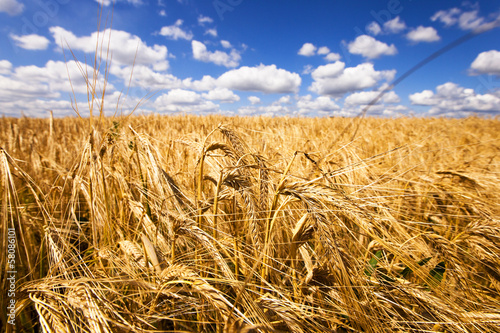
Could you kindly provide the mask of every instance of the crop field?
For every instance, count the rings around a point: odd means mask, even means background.
[[[464,119],[287,118],[233,118],[218,116],[137,116],[125,118],[0,119],[1,231],[1,266],[15,272],[15,312],[17,332],[449,332],[499,332],[500,317],[500,120],[469,117]],[[2,296],[1,329],[9,331],[9,298]],[[2,290],[9,290],[11,276],[3,269],[1,277]]]

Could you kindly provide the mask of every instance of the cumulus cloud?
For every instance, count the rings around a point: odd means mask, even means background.
[[[471,74],[487,74],[500,76],[500,51],[494,50],[484,52],[480,53],[472,63],[470,67]]]
[[[138,6],[143,4],[143,1],[141,0],[94,0],[98,3],[103,5],[104,6],[110,6],[112,3],[117,2],[126,2],[135,6]]]
[[[420,26],[412,30],[406,35],[407,39],[411,41],[416,43],[423,42],[433,42],[441,40],[436,31],[433,27],[426,27]]]
[[[226,40],[221,40],[220,42],[223,48],[232,48],[232,46],[230,42]]]
[[[203,26],[204,25],[207,23],[213,23],[213,19],[209,17],[201,15],[198,18],[198,24]]]
[[[206,91],[214,89],[217,87],[216,80],[216,79],[208,75],[204,75],[201,80],[193,80],[189,78],[182,80],[182,85],[187,88],[199,91]]]
[[[109,51],[113,54],[112,62],[117,65],[129,66],[133,64],[151,66],[158,71],[162,71],[168,69],[168,62],[166,59],[169,52],[165,46],[155,45],[150,47],[138,37],[127,32],[119,30],[109,29],[99,32],[95,32],[88,36],[77,37],[75,34],[61,27],[51,27],[49,30],[57,44],[66,46],[67,44],[74,51],[79,50],[91,54],[95,53],[96,43],[98,40],[105,47],[109,47]]]
[[[479,11],[475,10],[473,11],[465,12],[460,15],[458,19],[458,23],[459,27],[463,30],[472,30],[477,28],[483,24],[484,22],[484,18],[480,17],[478,17],[478,12]]]
[[[367,25],[366,30],[373,35],[377,35],[381,33],[382,31],[381,27],[380,26],[377,22],[373,21],[371,23]]]
[[[0,60],[0,75],[5,75],[10,73],[12,68],[12,63],[7,60]]]
[[[24,4],[21,3],[16,0],[4,0],[0,1],[0,12],[4,12],[11,16],[13,16],[18,15],[22,13],[24,9]]]
[[[6,61],[0,61],[0,113],[7,115],[18,115],[21,110],[26,114],[32,116],[46,116],[46,110],[54,110],[55,114],[60,115],[68,115],[73,113],[70,102],[64,100],[60,100],[62,91],[72,95],[73,91],[77,94],[87,92],[87,86],[80,70],[86,71],[92,75],[92,69],[84,64],[77,65],[76,61],[69,61],[66,63],[58,61],[49,61],[42,67],[33,65],[14,68],[10,62]],[[103,76],[98,76],[98,89],[103,86]],[[69,83],[68,75],[71,77],[73,89]],[[109,84],[110,92],[114,89],[113,85]],[[65,105],[65,111],[61,108]]]
[[[331,52],[324,57],[324,59],[329,62],[334,62],[340,59],[341,58],[340,54]]]
[[[380,95],[381,91],[361,91],[363,92],[358,92],[351,94],[345,98],[344,105],[367,105],[371,103]],[[394,91],[390,91],[385,93],[376,104],[380,104],[384,103],[391,104],[395,104],[401,102],[399,97]]]
[[[277,101],[273,102],[273,104],[290,104],[291,102],[291,96],[289,95],[284,96],[280,97]]]
[[[370,36],[366,35],[360,35],[353,41],[348,44],[348,49],[350,53],[354,54],[358,54],[370,59],[378,58],[383,55],[393,55],[397,53],[397,50],[394,44],[389,45],[385,43],[381,42]]]
[[[315,112],[330,112],[335,111],[341,108],[329,97],[325,96],[321,96],[314,98],[310,95],[305,95],[307,96],[302,96],[298,98],[297,102],[297,106],[299,113],[304,114]]]
[[[368,109],[366,105],[346,105],[340,110],[334,112],[333,116],[342,116],[351,117],[360,115],[362,113],[367,112],[370,116],[387,117],[399,117],[408,114],[411,110],[407,107],[402,105],[396,104],[391,104],[379,103],[381,104],[371,105]]]
[[[408,96],[412,104],[417,105],[431,106],[429,114],[434,115],[457,116],[466,116],[475,113],[500,114],[500,97],[492,93],[478,94],[472,89],[462,87],[453,82],[448,82],[442,85],[437,86],[435,94],[432,90],[425,90]]]
[[[25,116],[32,117],[36,117],[41,118],[49,116],[49,111],[53,111],[55,117],[75,115],[70,101],[38,98],[29,100],[21,99],[13,99],[7,102],[0,102],[1,109],[0,110],[0,114],[4,116],[15,117],[19,117],[21,111]],[[85,110],[82,110],[82,116],[88,116],[89,112]]]
[[[199,60],[205,62],[209,62],[227,67],[237,67],[241,58],[240,53],[233,48],[230,53],[228,53],[221,51],[216,51],[212,52],[208,51],[206,46],[202,43],[193,39],[192,44],[192,50],[194,59]]]
[[[406,29],[406,24],[402,21],[401,20],[399,16],[398,16],[393,19],[388,21],[383,24],[384,30],[385,32],[389,33],[393,33],[395,34],[400,32]]]
[[[325,55],[330,53],[330,49],[328,47],[324,46],[320,47],[319,46],[317,53],[319,55]]]
[[[308,64],[309,65],[305,65],[302,71],[302,74],[311,74],[314,69],[314,67],[312,65]]]
[[[204,34],[207,35],[211,35],[213,37],[217,37],[217,30],[214,28],[210,29],[207,29]]]
[[[178,78],[171,74],[155,71],[151,68],[145,65],[125,66],[118,66],[112,65],[110,73],[120,78],[132,87],[144,87],[144,93],[147,93],[151,90],[157,90],[179,88],[183,86],[182,81]]]
[[[162,27],[159,33],[161,35],[172,39],[175,40],[181,39],[190,40],[193,38],[193,34],[190,32],[184,31],[181,27],[182,23],[183,25],[183,20],[179,19],[175,22],[175,24],[174,25]]]
[[[329,62],[337,61],[341,58],[340,54],[331,52],[329,48],[325,46],[317,47],[311,43],[305,43],[298,52],[299,55],[310,57],[316,55],[325,55],[324,59]]]
[[[435,95],[433,91],[429,90],[423,90],[422,92],[418,92],[410,95],[409,97],[412,104],[417,105],[423,105],[428,106],[437,104],[439,102],[438,98],[435,98]]]
[[[14,34],[10,34],[10,38],[12,38],[17,46],[29,50],[46,50],[50,42],[46,37],[39,35],[34,34],[19,36]]]
[[[258,66],[252,67],[244,66],[240,68],[231,70],[221,75],[217,80],[218,85],[230,89],[246,91],[255,91],[267,93],[286,93],[297,92],[301,83],[301,78],[299,74],[290,72],[283,69],[279,69],[274,65],[266,66],[262,64]]]
[[[49,60],[43,67],[33,65],[16,67],[11,77],[18,80],[24,80],[34,85],[46,85],[49,89],[50,92],[57,92],[62,91],[66,92],[87,93],[87,83],[81,71],[83,71],[87,74],[92,75],[93,71],[92,67],[88,65],[80,63],[80,64],[73,60],[66,62]],[[104,78],[100,75],[99,79],[100,83],[100,87],[103,87]],[[112,89],[112,85],[109,83],[108,88]],[[69,83],[69,79],[71,79],[71,86]]]
[[[51,90],[48,84],[30,82],[26,80],[22,80],[15,77],[9,77],[0,75],[0,102],[3,108],[5,107],[4,102],[25,101],[30,99],[43,98],[56,98],[60,97],[60,94]]]
[[[307,57],[315,55],[315,53],[317,49],[318,48],[311,43],[305,43],[298,52],[298,54],[303,56],[307,56]]]
[[[193,91],[181,89],[174,89],[166,93],[159,96],[153,103],[155,108],[158,112],[192,112],[190,113],[199,112],[203,113],[208,112],[216,112],[219,110],[219,106],[211,101],[207,101],[199,94]]]
[[[345,63],[344,63],[340,61],[334,62],[336,63],[320,66],[312,72],[312,76],[314,80],[318,81],[319,80],[337,77],[344,71],[345,67]]]
[[[158,98],[159,99],[161,98],[162,101],[167,104],[182,105],[191,105],[200,103],[203,100],[201,95],[193,91],[181,89],[172,89]]]
[[[259,104],[261,103],[261,99],[259,97],[255,96],[249,96],[248,99],[252,105]]]
[[[322,95],[327,95],[333,97],[340,97],[349,92],[353,92],[374,87],[382,81],[391,81],[395,77],[396,70],[376,71],[372,63],[365,63],[352,67],[345,68],[345,63],[338,61],[337,62],[317,67],[312,73],[312,78],[315,80],[309,88],[309,90]]]
[[[238,113],[243,116],[252,116],[256,115],[269,117],[280,116],[288,115],[293,113],[289,106],[278,104],[271,104],[273,105],[259,106],[246,106],[238,108]]]
[[[451,26],[457,23],[458,19],[458,15],[460,15],[462,11],[458,8],[452,8],[448,10],[441,10],[435,13],[431,18],[432,21],[439,21],[445,24],[445,26]]]
[[[207,93],[202,94],[203,97],[208,100],[217,100],[221,102],[222,103],[231,103],[236,102],[240,100],[240,97],[230,90],[226,88],[217,88],[213,90],[211,90]]]
[[[446,27],[450,27],[456,25],[463,30],[472,30],[480,32],[489,30],[499,26],[500,22],[500,15],[491,15],[489,19],[479,16],[479,11],[475,9],[468,11],[464,11],[458,8],[452,8],[447,10],[442,10],[435,13],[431,18],[432,21],[439,21],[443,23]]]

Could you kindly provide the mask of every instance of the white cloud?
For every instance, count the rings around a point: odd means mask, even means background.
[[[280,97],[278,101],[273,102],[273,104],[290,104],[291,102],[291,96],[289,95],[284,96]]]
[[[91,66],[81,63],[79,64],[73,60],[67,62],[55,61],[49,60],[44,67],[39,67],[34,65],[17,67],[11,77],[17,80],[29,82],[34,85],[46,85],[49,89],[49,91],[54,93],[61,91],[67,92],[86,93],[87,91],[87,86],[86,81],[82,74],[81,70],[92,79],[93,71]],[[98,89],[103,87],[103,78],[101,74],[100,76]],[[71,86],[69,83],[69,79],[71,79]],[[110,84],[108,88],[113,88]]]
[[[500,22],[500,15],[490,15],[489,19],[479,16],[479,11],[475,9],[468,11],[463,11],[458,8],[452,8],[447,10],[442,10],[435,13],[431,18],[432,21],[439,21],[443,23],[447,27],[458,25],[459,28],[463,30],[473,30],[479,32],[487,31],[499,26]]]
[[[327,61],[330,62],[334,62],[340,59],[341,58],[340,54],[331,52],[333,53],[329,53],[323,58]]]
[[[305,43],[298,52],[299,55],[306,56],[312,56],[314,55],[317,48],[316,46],[315,46],[311,43]]]
[[[182,105],[191,105],[200,103],[203,99],[202,100],[202,96],[193,91],[181,89],[173,89],[157,98],[160,99],[160,97],[162,101],[167,104]]]
[[[204,25],[207,23],[213,23],[213,19],[209,17],[201,15],[198,18],[198,24],[203,26]]]
[[[482,24],[484,23],[484,18],[480,17],[478,17],[478,12],[479,11],[475,10],[473,11],[465,12],[460,15],[458,19],[458,23],[459,27],[463,30],[472,30],[477,28]]]
[[[217,37],[217,30],[214,28],[210,29],[208,29],[205,31],[205,35],[208,35],[206,34],[213,36],[213,37]]]
[[[302,71],[302,74],[311,74],[314,69],[312,65],[308,64],[309,65],[305,65]]]
[[[12,63],[11,63],[7,60],[0,60],[0,75],[3,75],[10,74],[12,67]]]
[[[160,96],[153,102],[155,109],[159,112],[188,112],[192,113],[199,112],[216,112],[219,110],[219,106],[211,101],[204,100],[201,95],[189,90],[178,89],[174,89]]]
[[[273,104],[271,105],[261,106],[255,107],[257,106],[246,106],[238,108],[238,113],[243,116],[252,116],[256,115],[269,117],[289,115],[293,112],[290,107],[278,104]]]
[[[413,42],[419,43],[420,42],[433,42],[441,40],[436,31],[433,27],[426,27],[420,26],[415,29],[412,30],[406,35],[407,39]]]
[[[31,116],[46,116],[46,111],[52,109],[58,115],[69,115],[73,113],[68,98],[61,100],[61,92],[66,92],[65,96],[72,95],[73,89],[76,94],[87,93],[87,85],[75,61],[69,61],[66,63],[58,61],[48,61],[43,67],[33,66],[21,66],[13,69],[11,63],[6,61],[0,61],[0,109],[2,114],[19,115],[20,110]],[[103,79],[102,75],[97,78],[97,92],[99,93],[103,86]],[[81,69],[92,75],[92,69],[84,64],[79,64]],[[113,85],[108,84],[109,92],[114,90]],[[68,74],[71,77],[72,87],[69,82]],[[87,105],[84,101],[83,105]]]
[[[319,48],[317,52],[318,55],[325,55],[330,53],[330,49],[328,47],[324,46],[323,46]]]
[[[266,66],[262,64],[256,67],[250,67],[244,66],[240,68],[231,70],[221,75],[217,80],[218,85],[231,89],[246,91],[255,91],[267,93],[284,93],[297,92],[301,83],[301,78],[299,74],[290,72],[283,69],[279,69],[274,65]]]
[[[318,80],[331,78],[338,77],[344,71],[345,67],[345,63],[338,61],[337,62],[330,64],[320,66],[312,72],[312,76],[314,80],[318,81]]]
[[[393,33],[395,34],[400,32],[406,29],[406,24],[402,21],[401,21],[399,16],[398,16],[393,19],[388,21],[383,24],[384,30],[385,32],[389,33]]]
[[[11,16],[13,16],[18,15],[22,13],[24,9],[24,4],[20,3],[16,0],[1,0],[0,3],[0,12],[4,12]]]
[[[366,30],[373,35],[377,35],[381,33],[382,31],[381,27],[380,26],[377,22],[373,21],[371,23],[367,25]]]
[[[183,25],[183,20],[179,19],[175,22],[175,24],[174,25],[162,27],[159,33],[160,35],[168,37],[174,40],[183,39],[187,40],[191,40],[193,38],[193,34],[190,32],[184,31],[181,27],[182,23]]]
[[[310,57],[310,56],[319,55],[325,55],[324,59],[327,61],[332,62],[340,59],[340,55],[336,53],[331,52],[329,48],[325,46],[320,47],[318,48],[314,45],[311,43],[305,43],[298,52],[299,55]]]
[[[354,54],[358,54],[370,59],[378,58],[382,55],[393,55],[397,53],[397,50],[393,43],[391,46],[379,41],[372,37],[367,35],[360,35],[353,41],[348,44],[348,49],[350,53]]]
[[[14,41],[17,46],[29,50],[46,50],[50,42],[46,37],[39,35],[34,34],[19,36],[14,34],[10,34],[10,36]]]
[[[158,71],[162,71],[168,69],[168,61],[166,60],[168,53],[167,47],[160,45],[149,46],[138,37],[124,31],[107,29],[100,32],[95,32],[88,36],[79,37],[61,27],[51,27],[49,29],[52,34],[55,41],[58,45],[62,45],[66,48],[68,44],[70,49],[74,51],[78,50],[94,55],[97,41],[105,48],[109,46],[109,50],[112,55],[112,63],[116,65],[122,65],[129,66],[133,64],[151,66]],[[111,34],[111,40],[109,40]]]
[[[396,70],[376,71],[371,63],[365,63],[352,67],[345,68],[345,63],[338,61],[337,62],[319,67],[312,72],[312,76],[314,81],[308,89],[321,95],[327,95],[333,97],[340,97],[346,93],[352,92],[374,87],[382,81],[391,81],[395,77]]]
[[[351,94],[345,98],[344,105],[367,105],[373,102],[380,95],[381,91],[361,91],[363,92],[358,92]],[[398,95],[393,91],[388,91],[390,92],[385,93],[376,104],[386,103],[391,104],[399,103],[400,99]]]
[[[95,0],[95,1],[104,6],[108,6],[115,2],[126,2],[135,6],[138,6],[143,4],[143,1],[141,0]]]
[[[369,106],[367,105],[346,105],[339,111],[334,111],[332,116],[345,116],[350,117],[357,116],[366,111],[370,116],[389,117],[397,117],[405,115],[411,110],[407,107],[402,105],[396,104],[388,105],[382,103]]]
[[[249,96],[248,99],[252,105],[259,104],[261,103],[261,99],[259,97],[255,96]]]
[[[473,74],[487,74],[496,75],[500,76],[500,51],[494,50],[484,52],[480,53],[472,63],[470,69]]]
[[[330,112],[335,111],[341,109],[331,98],[324,96],[320,96],[315,99],[314,100],[310,94],[305,96],[300,96],[297,102],[297,106],[299,113],[304,114],[308,113],[321,111],[326,112]]]
[[[46,99],[39,98],[39,99],[26,100],[22,99],[13,99],[8,102],[0,102],[0,114],[6,116],[19,117],[21,113],[29,117],[38,117],[40,118],[49,116],[49,111],[53,111],[54,116],[58,117],[75,115],[70,102],[69,101]],[[82,116],[88,116],[88,110],[82,109]]]
[[[412,94],[409,97],[412,104],[430,106],[429,114],[434,115],[459,116],[465,116],[474,113],[500,114],[500,96],[491,93],[483,94],[476,94],[473,89],[464,88],[452,82],[448,82],[437,87],[435,93],[429,90],[425,90],[419,93]]]
[[[118,66],[112,65],[111,70],[111,74],[121,78],[126,85],[130,84],[131,87],[144,87],[144,93],[147,93],[151,90],[157,90],[178,88],[183,86],[182,81],[176,77],[174,75],[155,71],[151,68],[145,65],[125,66]]]
[[[217,100],[221,102],[222,103],[231,103],[236,102],[240,100],[240,97],[230,90],[226,88],[217,88],[213,90],[211,90],[207,93],[202,94],[202,95],[205,99],[212,100]]]
[[[206,46],[202,43],[193,39],[192,44],[192,50],[194,59],[199,60],[205,62],[211,62],[217,65],[221,65],[227,67],[237,67],[241,58],[240,54],[233,48],[229,54],[225,52],[219,51],[212,52],[208,51]]]
[[[434,97],[434,93],[430,90],[423,90],[422,92],[418,92],[410,95],[409,98],[412,104],[417,105],[424,105],[428,106],[430,105],[434,105],[438,103],[438,99]]]
[[[162,10],[159,11],[159,15],[163,17],[166,17],[167,15],[166,11],[162,9]]]
[[[204,75],[201,80],[194,80],[194,81],[190,78],[189,78],[182,80],[182,83],[184,87],[195,90],[200,91],[208,91],[216,88],[217,87],[216,83],[216,79],[208,75]]]
[[[225,48],[232,48],[232,46],[230,42],[225,40],[221,40],[221,45]]]
[[[60,97],[60,93],[51,91],[48,84],[24,80],[13,77],[9,77],[0,75],[0,102],[3,109],[4,103],[23,101],[39,98],[56,98]]]
[[[448,27],[454,25],[458,20],[458,16],[461,12],[461,10],[457,8],[452,8],[448,10],[441,10],[435,13],[431,18],[432,22],[438,20],[443,23]]]

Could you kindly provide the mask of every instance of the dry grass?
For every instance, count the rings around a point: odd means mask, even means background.
[[[24,332],[142,332],[146,331],[283,332],[498,332],[500,321],[500,186],[500,122],[496,119],[364,119],[354,139],[355,127],[344,130],[352,119],[242,118],[179,116],[171,117],[141,116],[124,118],[102,118],[87,127],[77,119],[0,119],[0,143],[2,253],[6,253],[8,225],[17,228],[17,301],[16,328]],[[7,298],[1,298],[1,331],[12,329],[5,322]],[[7,276],[3,272],[0,282],[5,290]],[[5,268],[5,254],[0,259]]]

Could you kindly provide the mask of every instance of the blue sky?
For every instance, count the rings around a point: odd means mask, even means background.
[[[183,113],[206,114],[292,116],[355,116],[383,90],[388,92],[368,111],[368,115],[390,117],[403,115],[463,117],[471,114],[500,115],[500,4],[496,1],[363,0],[359,1],[223,0],[118,0],[104,0],[99,21],[100,0],[0,0],[0,115],[46,117],[50,109],[58,116],[75,115],[74,107],[84,116],[90,113],[84,72],[92,82],[92,69],[97,43],[103,44],[102,63],[95,85],[98,92],[102,93],[106,71],[107,81],[104,109],[108,115],[116,111],[126,113],[138,106],[136,112],[168,114]],[[392,89],[387,89],[392,82],[425,58],[464,35],[482,32],[424,66]],[[108,47],[112,58],[105,62]]]

